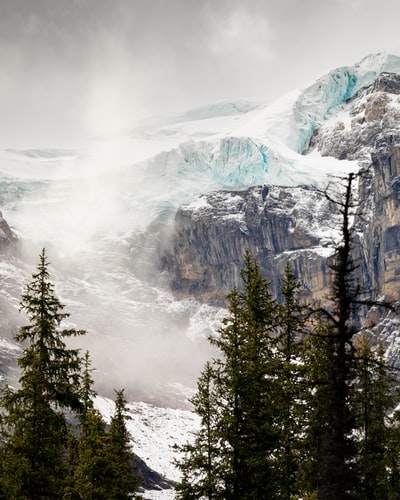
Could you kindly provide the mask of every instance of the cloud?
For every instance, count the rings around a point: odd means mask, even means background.
[[[227,12],[226,17],[215,18],[212,12],[209,13],[212,32],[210,37],[209,46],[212,52],[221,57],[226,57],[238,59],[245,57],[251,60],[257,59],[270,60],[274,58],[275,54],[272,44],[272,40],[270,24],[267,18],[262,16],[259,12],[247,10],[244,6],[240,6],[235,9]]]
[[[0,23],[0,147],[66,146],[92,133],[136,122],[146,115],[168,113],[233,97],[272,99],[303,84],[338,65],[353,63],[373,50],[398,45],[396,24],[400,7],[394,0],[388,0],[384,8],[377,0],[334,0],[327,2],[315,0],[268,2],[264,0],[145,0],[72,0],[56,2],[52,0],[2,0]]]

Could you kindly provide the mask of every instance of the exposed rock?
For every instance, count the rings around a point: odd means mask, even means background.
[[[222,301],[234,285],[240,285],[240,270],[243,265],[243,255],[247,248],[258,260],[264,276],[271,281],[274,293],[279,294],[280,281],[285,263],[289,260],[303,286],[303,295],[308,298],[322,299],[331,280],[327,258],[331,252],[338,221],[335,209],[320,192],[310,187],[287,188],[270,186],[260,186],[243,192],[216,192],[203,197],[189,205],[181,207],[176,214],[172,236],[163,238],[159,243],[162,256],[162,269],[168,274],[173,291],[180,296],[195,295],[206,301]],[[346,105],[346,110],[351,119],[350,123],[341,121],[329,122],[314,133],[309,149],[317,148],[323,155],[330,155],[340,159],[356,160],[368,175],[360,181],[358,196],[363,217],[356,225],[361,244],[355,247],[355,257],[360,264],[359,279],[363,287],[371,292],[373,300],[382,295],[397,301],[400,277],[400,128],[400,76],[383,72],[370,87],[362,88]]]
[[[345,158],[357,161],[369,175],[362,179],[359,188],[359,196],[364,222],[360,222],[358,229],[362,237],[361,256],[364,282],[372,294],[373,298],[383,295],[392,300],[397,300],[400,276],[399,258],[400,254],[400,100],[400,75],[382,72],[372,85],[362,89],[349,101],[350,113],[353,118],[349,127],[336,124],[333,130],[328,126],[319,130],[312,140],[312,147],[319,149],[323,155],[329,155],[341,159]]]
[[[327,284],[328,273],[322,272],[326,267],[326,257],[331,251],[333,233],[331,224],[335,209],[322,193],[310,187],[289,188],[272,186],[259,186],[243,192],[217,192],[201,197],[197,202],[179,209],[175,219],[175,231],[165,252],[165,266],[172,278],[171,283],[172,289],[179,295],[196,295],[206,301],[223,301],[234,285],[241,286],[240,274],[245,251],[249,250],[258,261],[265,278],[272,281],[271,289],[278,295],[285,262],[290,261],[303,285],[303,294],[318,297]]]
[[[7,222],[0,211],[0,253],[11,254],[15,253],[16,247],[19,240],[16,234],[12,231]]]

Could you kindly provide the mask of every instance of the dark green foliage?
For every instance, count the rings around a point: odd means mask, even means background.
[[[60,322],[69,315],[63,312],[63,306],[55,296],[53,286],[49,280],[47,260],[44,249],[41,254],[38,269],[22,297],[21,308],[26,311],[30,323],[22,328],[15,339],[25,345],[19,364],[21,368],[20,387],[14,391],[8,388],[4,391],[1,402],[4,409],[2,417],[2,486],[7,498],[27,498],[31,499],[60,498],[65,478],[65,449],[67,438],[67,426],[63,409],[79,409],[81,405],[79,397],[80,371],[81,363],[78,351],[67,347],[64,338],[85,333],[71,329],[59,329]]]
[[[211,341],[220,351],[222,357],[206,364],[198,383],[198,392],[193,401],[194,408],[201,418],[201,426],[194,442],[183,447],[184,457],[179,464],[183,479],[177,488],[179,499],[299,499],[315,500],[376,499],[400,499],[400,436],[397,413],[389,415],[399,402],[382,352],[377,355],[359,332],[355,313],[363,298],[355,278],[357,267],[352,257],[353,231],[349,224],[354,211],[351,189],[354,176],[350,175],[347,181],[344,198],[340,206],[343,218],[341,244],[337,247],[332,265],[333,279],[330,307],[308,307],[306,317],[297,299],[298,283],[290,267],[286,267],[281,290],[282,304],[277,303],[270,295],[267,282],[262,279],[257,263],[247,253],[242,274],[244,288],[242,292],[235,288],[229,296],[229,314],[219,332]]]
[[[125,423],[126,418],[125,411],[126,402],[122,390],[116,392],[115,413],[111,420],[109,431],[106,431],[106,424],[100,413],[94,408],[93,399],[97,393],[92,389],[93,381],[91,373],[89,352],[85,354],[81,393],[83,408],[79,415],[79,426],[76,432],[77,436],[71,434],[68,451],[69,479],[64,496],[64,500],[122,500],[130,498],[136,498],[134,494],[141,480],[134,470],[134,456],[130,449],[129,438]]]
[[[220,424],[222,439],[229,452],[226,457],[225,492],[226,498],[255,498],[265,496],[272,499],[275,494],[273,471],[271,464],[273,450],[277,447],[278,431],[275,425],[275,416],[274,395],[277,389],[276,380],[274,376],[274,348],[276,344],[272,334],[277,324],[278,308],[269,291],[269,284],[261,277],[258,265],[247,252],[245,256],[245,265],[241,274],[244,284],[243,292],[233,291],[230,296],[230,315],[218,338],[213,341],[223,355],[220,371],[220,382],[224,396],[224,409]]]
[[[289,500],[301,490],[301,465],[304,459],[304,438],[308,409],[306,402],[306,388],[304,384],[304,376],[305,368],[302,359],[302,342],[306,329],[306,322],[303,309],[298,300],[299,284],[290,266],[286,264],[281,291],[283,300],[279,307],[279,324],[277,330],[276,368],[274,370],[278,388],[275,395],[276,419],[278,423],[279,435],[278,446],[274,454],[276,459],[274,464],[278,477],[276,487],[280,498]]]
[[[73,329],[59,329],[60,323],[70,315],[62,311],[64,307],[55,295],[54,287],[49,278],[47,257],[43,248],[38,267],[38,272],[32,276],[33,280],[26,288],[26,292],[22,295],[21,309],[25,311],[29,320],[29,324],[22,327],[16,337],[17,341],[21,343],[28,342],[23,355],[18,362],[22,370],[20,381],[21,385],[29,385],[30,373],[36,370],[42,373],[43,382],[42,387],[43,394],[58,407],[80,409],[81,405],[77,389],[80,385],[81,367],[81,361],[79,350],[67,348],[65,341],[68,337],[83,335],[85,331]]]
[[[126,402],[123,390],[116,391],[115,407],[115,411],[110,424],[108,445],[107,446],[107,456],[110,466],[110,487],[108,491],[108,500],[122,500],[134,497],[134,493],[137,489],[140,483],[140,477],[135,473],[134,468],[135,457],[130,448],[130,437],[126,427],[126,419],[128,418],[126,414]]]
[[[80,394],[82,405],[78,417],[79,424],[75,429],[71,429],[67,449],[68,479],[64,495],[64,500],[100,500],[108,498],[109,479],[111,470],[107,455],[108,437],[106,431],[106,424],[99,412],[94,408],[93,399],[97,394],[93,389],[93,380],[91,376],[90,354],[86,351],[83,363],[83,370]]]
[[[108,433],[103,418],[93,405],[94,392],[91,374],[89,353],[82,359],[78,350],[68,348],[66,342],[67,337],[82,335],[83,331],[72,329],[62,329],[59,324],[70,315],[62,311],[64,307],[55,296],[53,286],[49,279],[47,258],[43,249],[37,271],[22,297],[21,308],[26,311],[30,324],[21,328],[15,339],[23,344],[23,352],[18,362],[21,368],[20,385],[18,389],[5,388],[1,400],[3,411],[0,422],[0,498],[24,500],[68,499],[73,500],[115,500],[133,498],[139,482],[132,466],[133,456],[129,448],[129,438],[125,425],[125,402],[122,391],[117,392],[116,410]],[[71,423],[74,419],[79,423],[75,427]]]
[[[345,179],[344,194],[334,201],[342,214],[341,240],[336,249],[331,268],[333,272],[333,279],[331,297],[331,307],[319,310],[323,321],[322,330],[314,332],[321,337],[312,343],[315,354],[313,362],[325,367],[323,372],[312,366],[308,366],[309,384],[316,387],[310,402],[311,406],[318,415],[319,421],[313,416],[312,424],[316,428],[310,427],[310,434],[319,435],[316,449],[317,454],[314,460],[317,493],[319,497],[329,500],[343,500],[355,497],[356,476],[354,466],[356,453],[355,422],[355,415],[351,405],[351,397],[355,374],[355,361],[353,339],[357,330],[353,316],[357,301],[360,301],[360,292],[355,276],[356,266],[352,258],[353,230],[349,220],[355,215],[356,206],[353,199],[352,188],[355,177],[352,173]],[[317,369],[320,378],[316,381],[312,375]],[[328,199],[333,200],[326,191]]]
[[[389,414],[395,405],[396,400],[390,375],[384,359],[383,351],[381,347],[376,351],[373,350],[370,341],[364,334],[360,339],[357,351],[357,378],[355,386],[353,403],[357,417],[357,426],[360,437],[357,463],[358,467],[357,473],[360,478],[357,497],[361,499],[382,500],[390,498],[395,494],[400,495],[399,490],[393,490],[391,483],[398,471],[398,467],[391,463],[390,457],[399,453],[398,443],[393,439],[398,432],[393,419]]]
[[[221,401],[223,396],[220,392],[218,367],[207,362],[197,384],[197,393],[191,400],[195,411],[201,418],[201,428],[196,437],[194,444],[187,444],[180,449],[186,457],[179,463],[182,473],[182,479],[177,488],[177,498],[186,499],[206,498],[211,499],[223,498],[223,489],[224,485],[223,476],[224,467],[223,458],[227,451],[223,449],[224,444],[219,435],[219,425],[221,414]]]
[[[90,408],[86,411],[80,427],[80,435],[77,441],[77,456],[74,461],[75,466],[71,468],[72,478],[64,496],[65,500],[107,500],[112,497],[109,496],[109,491],[111,472],[111,466],[107,452],[108,438],[105,428],[105,423],[98,411],[93,408]]]
[[[229,315],[219,337],[211,339],[221,353],[221,358],[207,365],[199,381],[198,392],[194,402],[195,408],[202,418],[202,427],[193,446],[189,444],[185,449],[186,457],[181,464],[184,478],[178,489],[182,498],[232,498],[276,498],[276,473],[273,466],[274,452],[277,448],[280,432],[276,424],[276,394],[278,382],[275,376],[277,339],[272,336],[278,325],[279,306],[269,293],[269,284],[261,277],[257,262],[246,253],[243,274],[244,292],[234,289],[229,297],[230,302]]]
[[[307,401],[311,409],[306,438],[310,452],[302,467],[306,490],[325,500],[380,498],[389,498],[388,481],[388,470],[395,477],[397,468],[389,465],[387,447],[399,450],[392,437],[397,434],[389,424],[388,415],[397,402],[390,395],[388,372],[382,357],[378,360],[364,339],[358,349],[360,327],[357,323],[356,310],[363,302],[363,292],[357,281],[357,265],[353,258],[353,246],[356,239],[351,218],[357,215],[357,205],[353,199],[352,187],[357,175],[349,174],[344,183],[344,195],[334,200],[326,193],[328,198],[336,204],[342,216],[341,241],[337,247],[331,267],[333,272],[333,283],[331,293],[331,307],[319,308],[319,312],[304,354],[304,361],[309,389]]]

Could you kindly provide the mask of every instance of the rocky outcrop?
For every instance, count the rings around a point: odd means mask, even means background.
[[[331,280],[327,258],[332,252],[332,247],[339,221],[336,210],[319,191],[311,187],[290,188],[271,186],[259,186],[243,192],[218,192],[207,195],[189,205],[181,207],[176,214],[172,234],[161,243],[162,267],[174,292],[179,296],[194,295],[206,301],[222,301],[234,285],[239,285],[244,252],[247,248],[258,260],[264,276],[271,281],[273,292],[279,295],[280,281],[285,263],[290,262],[302,284],[302,294],[307,298],[322,299]],[[383,295],[392,300],[399,300],[400,264],[400,75],[385,73],[379,76],[373,84],[360,90],[343,108],[349,118],[345,123],[339,119],[329,121],[314,134],[308,152],[316,148],[323,154],[342,159],[356,160],[365,174],[360,180],[357,194],[360,205],[360,217],[357,221],[357,232],[361,243],[355,247],[355,257],[360,264],[360,281],[365,289],[371,292],[371,298],[375,299]]]
[[[355,160],[359,163],[365,173],[359,184],[360,213],[359,230],[362,240],[361,253],[363,274],[366,284],[375,300],[382,294],[391,300],[399,300],[400,268],[399,262],[400,249],[400,75],[383,73],[369,86],[360,90],[349,102],[351,121],[346,127],[343,122],[337,121],[333,128],[327,126],[320,129],[315,135],[310,146],[319,149],[323,155],[329,155],[341,159],[345,158]]]
[[[0,211],[0,253],[7,254],[7,255],[15,253],[15,250],[19,240],[16,234],[12,231],[7,222]]]
[[[256,258],[266,279],[270,280],[273,292],[279,295],[280,283],[286,261],[290,262],[301,282],[303,295],[318,297],[327,285],[329,278],[326,267],[326,258],[332,251],[332,240],[334,233],[335,209],[322,193],[310,187],[294,187],[260,186],[241,192],[218,192],[203,196],[194,203],[180,208],[175,216],[175,229],[164,255],[165,267],[171,277],[170,284],[175,293],[181,296],[193,295],[209,302],[223,302],[233,286],[241,286],[240,274],[246,249]]]

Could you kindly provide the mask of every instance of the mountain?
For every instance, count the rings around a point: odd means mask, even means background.
[[[281,271],[289,260],[302,284],[303,298],[323,300],[330,280],[327,262],[338,236],[339,214],[320,191],[336,176],[367,169],[370,176],[358,184],[358,195],[364,218],[356,228],[359,239],[360,281],[374,299],[399,300],[400,204],[400,57],[382,53],[369,56],[353,66],[335,69],[305,89],[299,90],[274,103],[222,102],[170,118],[159,117],[137,128],[90,140],[83,150],[0,150],[0,204],[4,219],[0,219],[0,320],[2,379],[12,383],[16,377],[15,360],[19,351],[11,339],[25,319],[17,312],[21,291],[30,278],[42,246],[46,247],[51,263],[50,272],[60,299],[67,307],[71,323],[88,331],[82,347],[91,351],[100,398],[98,404],[106,415],[113,388],[125,387],[134,421],[131,427],[139,454],[152,469],[176,480],[169,443],[187,437],[197,424],[186,402],[204,362],[214,354],[205,338],[219,326],[226,312],[225,295],[238,283],[245,248],[258,258],[264,275],[273,281],[272,290],[278,295]],[[396,363],[399,332],[398,321],[390,315],[380,318],[381,311],[370,310],[361,319],[367,326],[378,316],[377,334],[385,341],[390,359]]]

